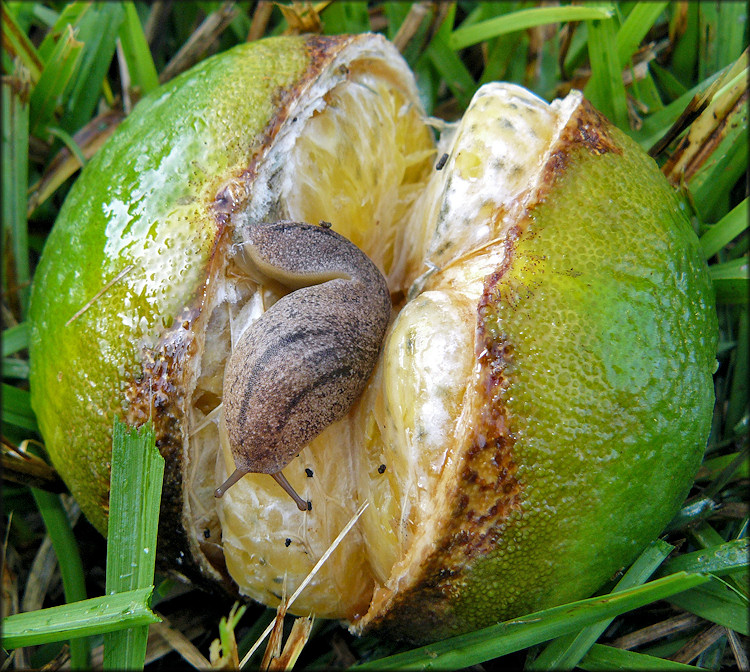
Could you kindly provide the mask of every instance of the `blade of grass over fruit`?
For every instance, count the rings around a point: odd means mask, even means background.
[[[616,44],[616,27],[615,18],[610,19],[587,21],[589,62],[591,67],[591,76],[584,89],[584,94],[592,104],[622,130],[629,127],[626,96],[622,75],[622,69],[618,60]]]
[[[2,356],[5,357],[20,351],[28,346],[29,332],[29,326],[27,322],[23,322],[19,324],[2,331]]]
[[[63,96],[64,91],[68,85],[80,60],[83,44],[75,39],[72,29],[68,26],[66,31],[56,45],[31,95],[30,102],[30,125],[31,131],[34,135],[41,136],[41,130],[53,119],[55,110]]]
[[[86,123],[91,117],[99,98],[104,78],[111,62],[115,49],[117,35],[124,16],[123,3],[94,3],[89,10],[80,14],[73,26],[78,40],[84,43],[80,65],[66,93],[67,98],[64,102],[64,113],[61,119],[61,127],[72,134]]]
[[[748,290],[750,283],[749,259],[744,256],[727,262],[710,265],[709,271],[716,293],[717,301],[729,303],[748,303]]]
[[[680,555],[665,563],[659,573],[665,575],[680,571],[709,573],[717,575],[740,572],[750,566],[750,562],[748,554],[750,550],[750,537],[727,542],[697,551]]]
[[[726,245],[748,228],[748,199],[745,198],[718,222],[710,227],[700,238],[700,242],[704,252],[705,257],[708,259],[718,252]]]
[[[8,57],[12,59],[18,59],[27,68],[31,85],[35,84],[39,77],[43,68],[43,63],[38,53],[24,31],[20,27],[4,3],[0,7],[0,13],[2,17],[2,46]]]
[[[64,589],[65,599],[68,604],[84,601],[87,597],[83,567],[77,543],[68,517],[59,495],[33,488],[31,490],[56,554]],[[70,641],[72,666],[77,669],[89,668],[90,662],[90,646],[88,640],[77,638]]]
[[[28,430],[38,432],[36,418],[31,408],[29,392],[9,384],[3,383],[2,388],[2,422]]]
[[[138,88],[141,97],[159,85],[159,80],[150,50],[144,34],[143,29],[134,4],[128,2],[124,4],[125,10],[125,16],[119,32],[120,41],[130,77],[131,88]]]
[[[578,632],[572,632],[556,639],[545,648],[528,668],[532,670],[574,669],[611,623],[613,619],[607,619],[591,625]],[[670,554],[675,547],[661,540],[655,540],[648,546],[613,588],[612,593],[616,593],[643,584]]]
[[[116,418],[113,427],[113,439],[110,504],[107,547],[106,592],[110,595],[131,590],[153,587],[159,512],[164,468],[164,460],[156,448],[153,427],[149,423],[138,429],[133,429]],[[148,628],[144,626],[106,635],[104,643],[104,669],[141,669],[144,663]]]
[[[669,3],[665,2],[646,2],[642,1],[636,3],[617,32],[615,44],[620,68],[624,68],[630,60],[647,34]]]
[[[741,595],[717,578],[712,578],[710,583],[705,584],[679,594],[669,597],[668,601],[680,608],[695,614],[712,622],[734,630],[746,636],[750,634],[750,626],[748,622],[750,611],[747,597]]]
[[[109,596],[93,598],[70,604],[12,615],[3,619],[2,645],[5,649],[10,649],[90,636],[133,627],[146,626],[161,621],[148,607],[152,589],[145,588]]]
[[[710,577],[697,574],[678,573],[637,587],[613,594],[579,601],[531,614],[468,634],[449,639],[362,665],[356,669],[419,669],[440,668],[457,669],[480,663],[563,635],[598,622],[693,588],[707,582]]]
[[[586,656],[578,665],[580,669],[593,671],[614,670],[632,670],[639,671],[644,670],[663,671],[696,671],[706,669],[703,668],[650,655],[599,644],[594,644]]]
[[[593,4],[585,6],[544,7],[520,10],[478,23],[465,28],[461,27],[452,32],[448,41],[449,46],[452,50],[456,51],[468,46],[511,32],[520,31],[536,26],[568,21],[577,21],[599,19],[606,19],[613,16],[614,11],[611,3]]]
[[[26,205],[28,182],[29,102],[30,83],[28,69],[16,59],[11,77],[3,77],[2,84],[2,208],[4,252],[2,289],[11,306],[16,306],[21,317],[25,317],[29,299],[31,279],[28,250],[28,233],[26,215]]]

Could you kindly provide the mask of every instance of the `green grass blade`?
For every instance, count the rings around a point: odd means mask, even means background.
[[[54,24],[45,36],[39,47],[38,52],[41,59],[46,63],[50,58],[61,36],[68,30],[69,26],[75,26],[83,13],[90,10],[92,6],[90,2],[79,2],[68,3],[59,15]]]
[[[638,130],[624,129],[632,138],[636,140],[645,151],[649,151],[667,132],[678,119],[693,98],[702,96],[706,91],[723,73],[718,72],[687,91],[657,112],[644,119],[642,127]]]
[[[32,493],[43,519],[57,557],[63,584],[65,599],[68,604],[79,602],[87,598],[83,566],[78,546],[68,517],[59,495],[32,488]],[[84,669],[90,667],[90,644],[86,638],[75,638],[70,641],[71,662],[74,669]]]
[[[38,431],[35,415],[31,408],[29,391],[4,383],[2,385],[2,417],[3,423],[7,423],[31,431]]]
[[[574,669],[611,623],[613,619],[607,619],[591,625],[578,632],[573,632],[558,638],[549,644],[533,662],[528,668],[532,670]],[[619,592],[643,584],[670,554],[675,547],[661,540],[655,540],[644,551],[615,586],[611,593]]]
[[[702,465],[695,480],[713,480],[723,473],[723,471],[737,459],[740,458],[740,453],[736,452],[705,460]],[[733,472],[731,476],[730,481],[750,478],[750,457],[746,452],[741,458],[740,464]]]
[[[716,4],[715,11],[717,12],[715,58],[714,62],[711,66],[711,70],[717,70],[731,63],[739,57],[746,45],[745,33],[748,19],[748,5],[744,2],[726,2]]]
[[[27,322],[23,322],[15,326],[2,331],[2,356],[5,357],[18,352],[28,347],[29,337],[29,326]]]
[[[726,433],[730,436],[735,435],[735,428],[742,418],[747,416],[749,390],[748,389],[748,373],[750,354],[750,348],[746,347],[750,339],[750,321],[747,310],[743,310],[739,317],[739,325],[737,334],[738,342],[743,345],[737,348],[733,354],[731,388],[725,417],[726,427]]]
[[[119,36],[131,81],[131,87],[137,87],[141,97],[159,85],[158,75],[153,60],[143,29],[134,4],[130,2],[124,3],[125,11],[125,16],[119,32]]]
[[[38,53],[24,31],[18,24],[13,16],[3,2],[0,6],[0,13],[2,17],[2,44],[3,50],[10,59],[18,59],[27,69],[31,83],[34,84],[38,79],[43,68],[43,63]]]
[[[611,3],[584,6],[568,6],[544,7],[521,10],[480,22],[467,27],[460,27],[452,32],[448,41],[449,48],[456,51],[471,45],[505,34],[523,30],[537,26],[560,22],[600,19],[606,19],[613,16],[614,11]]]
[[[748,116],[747,105],[738,100],[737,108],[728,116],[723,132],[723,136],[717,147],[711,148],[710,157],[688,182],[688,188],[692,195],[694,202],[704,221],[715,220],[714,210],[719,202],[725,199],[738,180],[746,173],[748,161],[748,131],[747,126]]]
[[[113,426],[113,440],[110,503],[107,546],[106,591],[109,595],[153,586],[159,512],[164,468],[164,460],[156,448],[153,428],[150,423],[139,429],[134,429],[116,419]],[[147,627],[140,627],[106,635],[104,642],[104,669],[143,669],[148,631]]]
[[[12,615],[3,620],[2,644],[5,649],[10,649],[89,636],[134,627],[140,627],[161,621],[148,607],[153,588],[145,588],[109,596],[97,597],[74,603],[40,610]]]
[[[670,21],[670,35],[674,35],[673,41],[673,49],[671,69],[674,73],[683,73],[687,76],[691,76],[696,70],[699,51],[700,19],[699,3],[686,3],[684,18],[680,16],[680,8],[672,2],[672,17]],[[678,32],[677,29],[680,23],[684,23],[683,30]]]
[[[31,280],[28,249],[28,232],[26,215],[28,180],[29,102],[30,83],[28,69],[16,59],[12,76],[2,78],[2,201],[3,241],[6,246],[3,259],[2,282],[4,295],[19,307],[21,317],[25,317],[28,304]]]
[[[5,378],[28,379],[29,369],[28,361],[15,358],[2,358],[2,376]]]
[[[80,167],[85,167],[87,160],[82,150],[73,137],[65,131],[57,127],[48,126],[45,130],[51,135],[61,140],[68,149],[76,158],[79,163]]]
[[[465,109],[468,105],[477,88],[477,84],[459,57],[451,50],[440,36],[436,35],[433,39],[427,51],[430,60],[447,85],[451,92],[458,101],[461,108]]]
[[[639,672],[643,670],[657,671],[696,671],[706,669],[650,655],[599,644],[595,644],[589,653],[580,663],[578,667],[584,670],[598,671],[603,670],[634,670]]]
[[[400,1],[383,2],[383,10],[387,20],[386,33],[386,37],[392,41],[409,13],[411,7],[411,3],[407,3]]]
[[[465,109],[468,105],[478,86],[469,71],[455,52],[449,47],[447,42],[449,38],[455,15],[455,5],[452,5],[440,28],[434,36],[425,52],[430,61],[441,76],[458,101],[460,106]]]
[[[535,613],[467,634],[368,663],[356,669],[419,669],[440,668],[457,669],[480,663],[549,640],[590,625],[701,585],[709,580],[709,576],[680,573],[614,594],[579,601]]]
[[[622,69],[618,60],[616,41],[616,19],[612,19],[587,21],[589,58],[591,69],[591,76],[583,92],[593,105],[621,129],[627,129],[629,124],[625,89],[622,76]]]
[[[111,62],[115,51],[117,35],[125,13],[122,3],[93,3],[88,11],[81,13],[73,26],[77,31],[76,36],[78,40],[84,43],[80,65],[65,95],[64,114],[61,120],[61,128],[72,134],[89,121],[99,99],[103,81]]]
[[[617,32],[615,43],[620,70],[626,66],[648,32],[669,3],[665,2],[645,2],[641,1],[636,3]]]
[[[664,575],[681,571],[710,573],[716,575],[738,572],[745,570],[750,566],[750,538],[741,538],[697,551],[677,556],[665,564],[660,572]]]
[[[357,2],[348,2],[338,1],[330,3],[322,13],[321,16],[325,33],[330,34],[359,33],[371,30],[369,15],[367,9],[367,3]]]
[[[722,263],[709,266],[709,273],[716,291],[717,301],[729,303],[748,303],[748,289],[750,285],[750,274],[748,257],[741,257],[736,259]]]
[[[53,118],[57,106],[62,98],[63,93],[72,77],[80,59],[83,44],[74,38],[72,30],[69,25],[67,30],[58,42],[32,93],[30,101],[30,125],[32,134],[41,137],[41,131]]]
[[[668,601],[680,608],[695,614],[712,622],[729,628],[747,636],[750,632],[748,600],[740,595],[718,579],[712,579],[710,583],[696,587],[683,593],[669,597]]]
[[[701,236],[700,241],[704,254],[707,259],[714,255],[735,238],[748,228],[748,199],[746,198],[736,206],[717,223],[713,225]]]

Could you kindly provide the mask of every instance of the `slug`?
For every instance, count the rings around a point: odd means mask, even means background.
[[[223,386],[223,405],[229,440],[236,469],[214,493],[217,498],[249,472],[271,474],[304,512],[312,507],[296,493],[281,471],[323,429],[344,415],[361,393],[375,365],[391,312],[391,300],[386,281],[374,263],[357,246],[322,222],[319,226],[298,222],[280,221],[252,225],[244,249],[248,260],[259,273],[293,290],[274,304],[240,336],[226,365]]]

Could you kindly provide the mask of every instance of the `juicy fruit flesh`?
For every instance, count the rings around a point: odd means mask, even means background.
[[[287,593],[293,592],[357,509],[358,499],[352,474],[356,473],[355,455],[347,422],[336,423],[315,440],[283,472],[300,496],[313,502],[313,511],[302,515],[276,483],[265,474],[248,474],[218,501],[218,521],[211,516],[212,490],[235,466],[221,424],[220,401],[223,364],[232,344],[246,325],[279,297],[278,289],[269,283],[257,285],[239,252],[226,269],[224,276],[226,302],[215,307],[206,333],[211,340],[204,350],[203,372],[194,394],[193,422],[201,428],[192,440],[191,451],[200,467],[191,471],[199,479],[192,495],[192,511],[205,512],[211,517],[195,517],[196,531],[205,526],[220,534],[228,571],[246,595],[267,603],[276,604],[286,581]],[[380,66],[375,77],[371,61],[349,63],[347,80],[324,93],[325,107],[311,115],[284,154],[284,168],[273,178],[281,187],[274,201],[249,206],[254,215],[265,220],[288,219],[317,223],[323,219],[363,248],[387,275],[392,292],[402,291],[403,272],[394,256],[396,239],[434,161],[434,145],[416,101],[406,97],[394,74]],[[372,573],[360,533],[349,534],[294,605],[300,612],[311,611],[321,615],[354,619],[366,613],[373,588]],[[266,164],[276,166],[276,156],[267,156]]]

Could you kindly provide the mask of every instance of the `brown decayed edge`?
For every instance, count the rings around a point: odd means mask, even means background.
[[[310,61],[306,71],[293,87],[280,89],[273,102],[276,113],[269,122],[255,152],[241,173],[225,180],[208,207],[216,223],[216,232],[206,268],[206,281],[196,295],[187,299],[185,308],[153,349],[144,350],[142,376],[131,383],[126,392],[128,406],[127,423],[138,427],[152,418],[158,448],[165,459],[165,472],[160,515],[157,560],[160,569],[176,572],[203,589],[215,592],[219,587],[206,569],[209,564],[222,578],[222,590],[237,594],[237,586],[227,573],[223,553],[218,542],[199,541],[200,552],[192,543],[183,516],[183,426],[187,404],[186,387],[187,362],[197,355],[196,330],[203,328],[203,310],[209,285],[214,282],[223,265],[231,216],[246,206],[260,162],[288,117],[294,99],[301,95],[335,53],[349,44],[354,38],[310,36],[307,45]]]
[[[504,242],[506,254],[502,265],[485,279],[484,291],[477,304],[476,357],[479,364],[479,373],[472,382],[474,389],[467,392],[467,398],[473,398],[477,410],[471,433],[459,454],[461,461],[457,470],[457,479],[447,496],[449,507],[440,528],[435,535],[435,550],[430,554],[410,588],[397,596],[384,617],[376,617],[369,627],[381,633],[404,638],[403,622],[409,622],[409,637],[416,642],[430,641],[437,635],[449,634],[451,623],[450,610],[460,596],[467,570],[476,558],[487,554],[501,538],[510,514],[521,507],[522,484],[515,478],[517,467],[513,459],[514,436],[506,415],[502,397],[509,384],[505,371],[513,355],[512,345],[487,328],[487,319],[497,298],[496,286],[512,263],[512,255],[519,229],[513,226]],[[457,633],[462,624],[455,622]]]
[[[562,131],[554,149],[542,173],[540,184],[542,185],[537,202],[543,201],[543,192],[549,189],[559,175],[565,171],[569,158],[569,151],[572,146],[585,148],[593,154],[600,155],[610,152],[621,154],[622,150],[614,143],[607,132],[611,124],[584,98],[582,102],[577,108]]]
[[[532,205],[507,232],[503,243],[506,251],[502,264],[485,278],[483,293],[477,305],[476,356],[481,371],[474,381],[477,412],[472,434],[461,454],[457,481],[448,495],[449,507],[445,521],[435,535],[435,547],[409,588],[396,597],[384,617],[375,617],[368,627],[385,634],[404,637],[403,623],[409,621],[412,641],[423,642],[462,630],[462,623],[451,623],[451,605],[459,601],[467,570],[471,570],[474,559],[488,554],[502,537],[510,514],[521,509],[523,484],[516,479],[517,466],[513,460],[514,436],[512,424],[506,413],[503,398],[510,384],[507,369],[512,363],[513,347],[493,325],[493,307],[500,301],[497,286],[512,264],[516,242],[522,236],[533,235]],[[542,172],[542,178],[533,202],[539,204],[568,166],[571,152],[584,149],[595,155],[622,152],[607,132],[610,123],[585,100],[572,115],[559,137]]]

